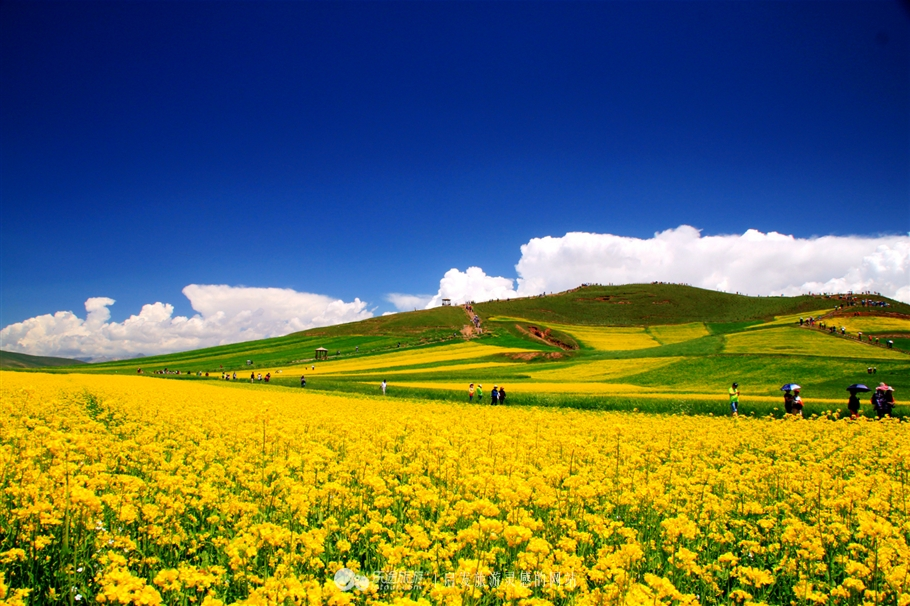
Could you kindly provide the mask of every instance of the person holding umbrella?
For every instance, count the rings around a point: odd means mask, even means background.
[[[793,414],[793,407],[794,397],[792,391],[800,389],[800,385],[793,383],[789,383],[781,386],[781,391],[784,391],[784,405],[786,414]]]
[[[850,394],[848,402],[848,409],[851,419],[856,419],[859,417],[860,407],[860,402],[857,396],[857,393],[871,391],[868,387],[862,384],[853,384],[846,389]]]

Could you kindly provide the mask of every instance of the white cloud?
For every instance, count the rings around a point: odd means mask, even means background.
[[[454,268],[449,270],[440,281],[440,287],[438,293],[426,304],[426,308],[440,306],[443,298],[451,299],[453,304],[461,304],[473,301],[478,302],[501,298],[512,298],[518,296],[514,288],[514,281],[508,278],[488,276],[480,267],[470,267],[464,272]]]
[[[573,232],[561,237],[534,238],[521,247],[521,258],[516,266],[518,289],[512,290],[512,279],[488,276],[479,268],[473,267],[464,272],[454,269],[446,273],[428,307],[438,305],[444,296],[457,303],[563,291],[584,283],[619,284],[659,281],[689,284],[704,288],[756,295],[782,294],[793,295],[809,292],[873,291],[910,303],[910,236],[861,237],[857,236],[829,236],[814,238],[799,238],[774,232],[764,233],[751,229],[740,235],[701,236],[699,229],[684,225],[644,239],[605,234]]]
[[[47,355],[88,359],[110,359],[125,358],[141,354],[152,355],[278,336],[310,328],[366,319],[372,316],[362,301],[345,302],[322,295],[299,292],[290,289],[234,287],[225,285],[190,285],[182,290],[197,313],[191,317],[173,316],[173,305],[158,302],[144,305],[138,315],[133,315],[122,322],[110,322],[109,306],[116,301],[105,297],[89,298],[85,304],[87,314],[84,321],[68,310],[40,316],[7,326],[0,331],[0,345],[6,350],[36,355]]]
[[[433,298],[433,295],[413,295],[397,293],[390,293],[385,296],[386,300],[394,305],[398,311],[411,311],[417,309],[424,309]]]

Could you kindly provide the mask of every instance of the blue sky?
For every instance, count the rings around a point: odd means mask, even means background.
[[[89,297],[110,297],[111,320],[122,321],[148,303],[169,302],[182,316],[195,313],[181,291],[189,284],[280,288],[366,303],[372,314],[393,310],[388,293],[436,293],[446,271],[477,266],[490,276],[515,278],[522,247],[533,239],[579,231],[644,239],[685,224],[707,236],[775,231],[803,239],[819,236],[907,235],[910,224],[910,14],[898,2],[254,2],[0,3],[0,315],[0,327],[64,309],[81,314]]]

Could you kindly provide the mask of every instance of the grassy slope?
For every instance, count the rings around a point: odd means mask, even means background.
[[[164,356],[89,366],[95,372],[135,372],[136,367],[218,371],[223,364],[225,370],[250,371],[244,360],[254,359],[256,369],[288,367],[294,361],[311,359],[316,346],[341,351],[340,359],[362,359],[361,371],[332,376],[308,375],[308,388],[371,393],[383,378],[390,379],[395,394],[447,399],[463,399],[461,384],[480,381],[490,389],[495,383],[515,385],[511,403],[610,408],[636,406],[643,410],[724,412],[726,387],[735,380],[741,384],[744,399],[770,413],[781,383],[796,381],[805,385],[804,399],[843,400],[846,383],[887,381],[903,393],[910,392],[910,358],[797,327],[792,318],[834,307],[834,301],[821,297],[747,297],[672,285],[632,285],[617,287],[590,287],[547,297],[475,304],[484,321],[485,335],[475,343],[529,349],[533,355],[517,357],[491,350],[469,359],[395,366],[386,353],[412,351],[464,342],[453,334],[468,322],[462,308],[444,308],[379,317],[362,322],[311,330],[283,337]],[[607,350],[592,348],[572,339],[571,328],[579,325],[578,335],[609,325],[623,327],[647,326],[656,346],[639,349]],[[515,325],[557,329],[550,334],[576,349],[565,352],[528,336]],[[520,386],[536,384],[590,386],[591,393],[532,393]],[[274,373],[272,386],[296,386],[300,377]],[[762,352],[735,347],[752,341],[761,345]],[[910,312],[910,306],[896,304],[889,311]],[[880,370],[873,378],[864,371],[873,364]],[[635,398],[636,391],[651,392],[654,397]],[[829,349],[839,355],[834,357],[824,354]]]
[[[325,347],[333,359],[339,350],[342,357],[353,355],[355,348],[359,348],[358,355],[375,355],[398,349],[399,342],[404,347],[430,344],[456,340],[453,335],[467,323],[467,317],[461,308],[449,307],[373,318],[364,321],[314,329],[281,337],[240,343],[178,353],[90,365],[82,370],[102,372],[136,372],[138,366],[149,370],[166,368],[194,371],[245,370],[291,364],[296,361],[313,359],[316,348]],[[246,365],[246,360],[253,360],[253,367]]]
[[[834,301],[820,297],[809,296],[789,297],[752,297],[724,293],[686,286],[663,284],[585,287],[550,296],[481,303],[473,307],[483,319],[501,316],[545,323],[582,325],[639,326],[696,322],[724,323],[769,320],[776,316],[834,308]]]
[[[53,357],[35,356],[12,352],[0,351],[0,368],[10,369],[57,367],[84,365],[82,361],[64,358]]]

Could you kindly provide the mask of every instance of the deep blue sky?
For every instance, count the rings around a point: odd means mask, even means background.
[[[488,274],[514,277],[520,246],[533,237],[587,231],[642,237],[686,223],[712,234],[775,230],[796,235],[906,233],[910,227],[910,20],[906,6],[895,2],[522,2],[318,3],[264,2],[22,3],[0,3],[0,326],[64,308],[79,313],[87,296],[112,296],[116,321],[159,299],[191,312],[179,290],[189,283],[287,287],[351,300],[358,296],[385,311],[385,292],[435,292],[441,275],[451,267],[481,266]]]

